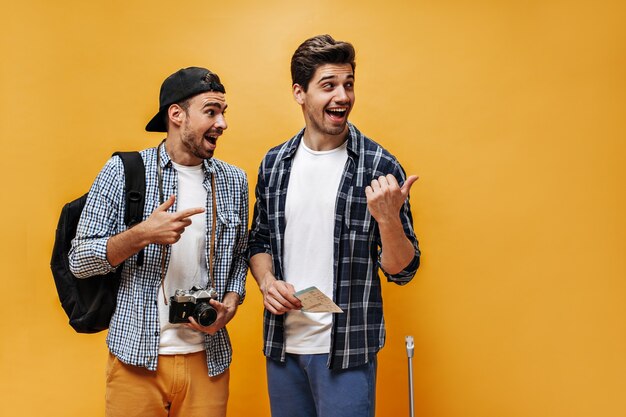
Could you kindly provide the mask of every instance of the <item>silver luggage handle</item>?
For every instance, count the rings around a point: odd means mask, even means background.
[[[413,377],[412,360],[414,352],[414,341],[412,336],[407,336],[405,337],[408,362],[409,389],[409,405],[410,417],[414,417],[414,409],[413,386]]]

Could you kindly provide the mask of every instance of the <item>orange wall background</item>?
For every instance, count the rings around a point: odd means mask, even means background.
[[[621,1],[387,1],[196,1],[25,1],[3,3],[0,30],[0,120],[2,199],[0,330],[0,390],[3,400],[1,416],[103,416],[105,335],[77,335],[66,323],[48,266],[60,206],[85,192],[112,151],[153,147],[162,137],[142,129],[158,107],[158,88],[165,77],[183,66],[203,65],[219,73],[227,87],[229,129],[219,143],[217,157],[245,168],[253,188],[259,161],[268,148],[291,137],[303,124],[301,113],[290,92],[289,59],[300,41],[322,32],[353,43],[357,49],[356,104],[351,121],[398,156],[408,173],[421,175],[412,192],[413,215],[423,251],[423,266],[407,287],[384,286],[388,342],[380,355],[377,406],[379,416],[408,415],[407,363],[403,336],[414,335],[416,344],[414,364],[416,415],[432,417],[622,417],[626,415],[626,40],[626,8]],[[269,416],[261,342],[261,296],[250,277],[247,300],[229,327],[235,348],[229,416]]]

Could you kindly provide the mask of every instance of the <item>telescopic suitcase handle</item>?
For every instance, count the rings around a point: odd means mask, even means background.
[[[413,378],[412,360],[414,352],[414,341],[412,336],[407,336],[405,337],[408,362],[408,366],[409,388],[409,407],[410,417],[414,417]]]

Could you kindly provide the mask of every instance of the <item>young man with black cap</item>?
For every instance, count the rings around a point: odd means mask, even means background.
[[[245,295],[248,206],[248,188],[246,175],[241,169],[213,158],[218,139],[227,127],[224,115],[226,109],[225,90],[217,75],[204,68],[190,67],[178,71],[166,79],[161,86],[159,111],[146,127],[146,131],[167,132],[167,138],[157,147],[140,151],[146,168],[146,188],[144,221],[127,230],[124,221],[124,169],[119,156],[112,157],[100,172],[90,190],[70,253],[70,268],[78,278],[108,273],[123,264],[117,307],[110,324],[107,343],[110,352],[106,380],[106,416],[225,416],[232,350],[225,326],[234,316]],[[172,324],[171,309],[178,309],[183,301],[173,297],[182,289],[185,297],[192,293],[209,302],[216,315],[205,321],[177,310]]]
[[[366,417],[375,415],[376,356],[385,343],[385,335],[379,269],[392,282],[402,285],[412,280],[419,265],[420,253],[414,231],[408,196],[417,176],[407,176],[396,158],[378,144],[365,136],[347,120],[355,100],[354,86],[355,52],[351,44],[323,35],[306,40],[298,47],[291,60],[293,96],[303,111],[305,128],[288,141],[270,150],[261,163],[256,190],[256,201],[250,237],[250,267],[264,298],[265,314],[264,326],[266,365],[272,417]],[[304,311],[302,302],[293,293],[315,286],[339,306],[341,313]]]

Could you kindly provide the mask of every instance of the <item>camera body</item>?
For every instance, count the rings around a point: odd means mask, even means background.
[[[217,317],[217,311],[208,303],[212,299],[217,299],[217,294],[216,290],[212,288],[206,289],[200,289],[193,287],[189,290],[177,289],[174,296],[170,297],[169,322],[174,324],[183,323],[189,323],[189,316],[193,317],[197,323],[203,326],[208,326],[214,323]]]

